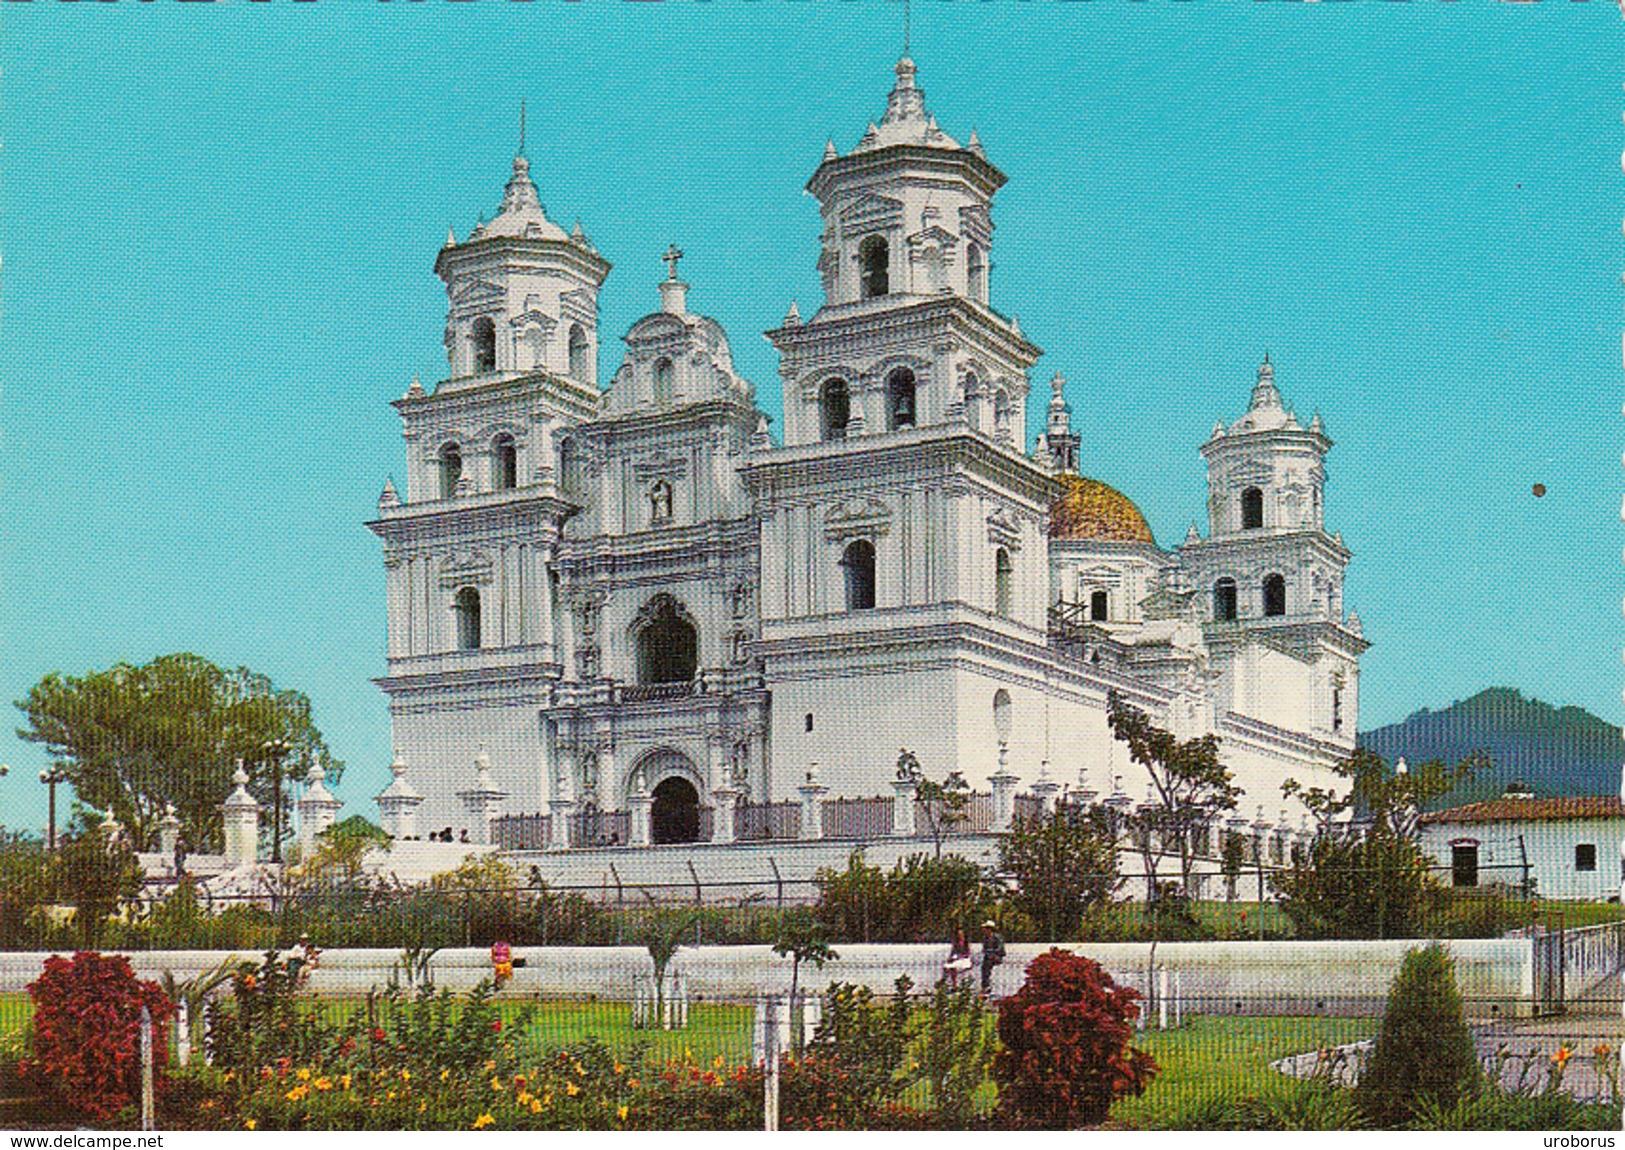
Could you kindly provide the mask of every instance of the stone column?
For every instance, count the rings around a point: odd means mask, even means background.
[[[799,838],[809,840],[823,839],[824,835],[822,802],[829,788],[822,784],[818,774],[818,763],[812,762],[806,774],[806,781],[799,789],[801,800]]]
[[[915,800],[918,784],[914,778],[896,778],[891,784],[895,793],[891,833],[895,837],[912,837],[916,834]]]
[[[300,825],[298,841],[302,858],[307,858],[315,848],[318,836],[333,825],[337,812],[343,805],[324,786],[326,772],[319,762],[313,762],[307,776],[307,789],[297,804],[300,816]]]
[[[1007,761],[1008,749],[1005,742],[999,744],[997,772],[988,778],[992,787],[993,809],[993,819],[992,830],[996,833],[1008,833],[1014,821],[1014,805],[1015,789],[1019,778],[1010,772]]]
[[[237,786],[221,806],[224,829],[224,853],[227,866],[232,867],[247,865],[257,862],[259,804],[247,791],[248,774],[239,759],[232,779]]]
[[[735,815],[736,805],[740,792],[727,786],[715,789],[712,793],[714,799],[712,843],[733,843],[736,838]]]
[[[406,779],[407,764],[401,753],[397,750],[391,766],[393,782],[373,800],[379,806],[382,828],[394,839],[407,839],[417,836],[416,811],[424,798],[410,786]]]
[[[172,803],[166,805],[165,812],[159,823],[159,850],[168,858],[173,858],[179,838],[180,822]]]
[[[1039,778],[1033,785],[1033,791],[1040,801],[1042,812],[1046,815],[1052,815],[1055,810],[1056,797],[1061,789],[1061,783],[1049,777],[1048,768],[1048,760],[1041,760]]]
[[[468,812],[471,824],[469,828],[471,844],[490,845],[492,841],[491,821],[507,794],[496,789],[490,774],[490,761],[481,742],[475,761],[476,775],[472,788],[457,793]]]
[[[633,781],[633,792],[628,796],[631,812],[630,845],[634,847],[648,847],[652,845],[651,828],[651,810],[653,799],[647,790],[645,777],[639,771]]]

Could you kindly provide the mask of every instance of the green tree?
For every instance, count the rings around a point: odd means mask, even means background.
[[[916,785],[916,798],[924,809],[927,832],[932,839],[936,856],[940,857],[944,840],[958,826],[968,821],[971,796],[971,789],[959,770],[951,771],[941,783],[925,777],[918,758],[905,748],[900,754],[897,767],[897,778],[912,780]]]
[[[1334,767],[1335,774],[1349,782],[1346,788],[1303,787],[1291,778],[1282,784],[1283,794],[1297,798],[1316,821],[1317,834],[1307,850],[1296,855],[1292,868],[1274,873],[1270,880],[1284,912],[1302,937],[1389,938],[1421,935],[1440,890],[1430,877],[1430,860],[1413,840],[1420,811],[1483,768],[1485,760],[1474,755],[1449,766],[1437,759],[1408,769],[1401,764],[1392,770],[1381,756],[1362,748]]]
[[[1063,932],[1078,931],[1084,911],[1104,903],[1119,886],[1117,850],[1110,834],[1103,827],[1099,813],[1067,812],[1016,820],[1010,832],[999,837],[1000,870],[1014,878],[1018,886],[1010,900],[1012,907],[1049,941],[1059,941]]]
[[[1156,802],[1131,814],[1129,830],[1146,857],[1147,870],[1150,874],[1158,857],[1177,856],[1184,890],[1190,891],[1198,834],[1218,821],[1223,812],[1234,809],[1242,792],[1218,758],[1219,739],[1212,734],[1185,741],[1152,723],[1145,713],[1125,703],[1114,693],[1109,700],[1108,721],[1116,739],[1127,744],[1132,759],[1146,768]]]
[[[81,943],[86,948],[97,946],[105,921],[141,891],[144,875],[128,844],[122,838],[112,842],[98,827],[75,831],[60,841],[54,867],[53,882],[57,890],[74,901],[74,924]]]
[[[1481,1070],[1455,979],[1452,959],[1436,942],[1424,948],[1408,951],[1392,986],[1379,1035],[1356,1089],[1356,1098],[1369,1120],[1378,1127],[1401,1126],[1424,1104],[1447,1110],[1481,1082]]]
[[[36,912],[52,900],[51,858],[40,839],[32,835],[0,829],[0,950],[25,950],[25,936],[33,929]]]
[[[821,968],[825,962],[837,959],[839,955],[824,938],[821,925],[809,909],[797,907],[785,912],[780,918],[772,949],[775,954],[792,958],[792,975],[789,999],[793,1005],[798,997],[799,971],[803,962],[811,963],[815,968]]]
[[[62,769],[79,801],[101,811],[110,810],[140,846],[152,840],[167,803],[175,806],[185,836],[196,848],[221,841],[220,804],[230,791],[235,759],[243,759],[251,774],[250,791],[268,808],[277,790],[273,772],[283,772],[281,825],[286,831],[292,790],[287,781],[304,776],[312,762],[319,762],[334,783],[342,776],[343,764],[332,757],[312,719],[310,701],[300,692],[277,689],[269,678],[244,668],[227,671],[194,654],[163,655],[142,666],[122,664],[78,677],[49,673],[17,704],[28,723],[16,732],[25,741],[43,744]],[[288,750],[277,766],[264,748],[279,739]]]

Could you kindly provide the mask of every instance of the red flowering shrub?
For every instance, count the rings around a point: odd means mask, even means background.
[[[1117,986],[1099,963],[1055,948],[1035,959],[1027,968],[1027,980],[1018,993],[999,1002],[998,1034],[1003,1047],[995,1056],[993,1068],[999,1090],[1001,1118],[1010,1126],[1030,1128],[1067,1129],[1100,1124],[1118,1097],[1141,1094],[1158,1069],[1150,1055],[1129,1046],[1132,1020],[1139,1014],[1137,990]]]
[[[155,1082],[161,1087],[167,1048],[165,1022],[175,1008],[155,981],[139,981],[125,956],[80,952],[70,961],[54,955],[46,960],[42,975],[27,987],[35,1005],[33,1057],[22,1062],[23,1073],[32,1084],[69,1111],[100,1120],[110,1119],[139,1100],[141,1069],[139,1039],[141,1006],[149,1008],[153,1024]]]

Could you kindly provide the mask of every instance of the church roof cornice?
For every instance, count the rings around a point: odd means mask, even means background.
[[[763,333],[783,353],[790,354],[848,335],[909,331],[924,323],[934,323],[986,340],[1000,351],[1030,367],[1044,352],[1010,327],[1010,322],[997,312],[958,295],[898,296],[822,308],[804,323],[781,326]]]
[[[478,269],[488,269],[494,256],[528,256],[535,261],[560,264],[600,286],[613,266],[610,261],[570,240],[520,236],[499,236],[482,237],[444,248],[437,254],[434,266],[435,273],[444,280]],[[509,266],[501,269],[510,272],[530,270]]]
[[[1009,178],[985,158],[965,149],[945,149],[916,144],[894,144],[824,160],[807,182],[806,190],[822,201],[831,193],[837,182],[871,175],[881,177],[900,168],[909,168],[959,176],[985,197],[991,197]]]

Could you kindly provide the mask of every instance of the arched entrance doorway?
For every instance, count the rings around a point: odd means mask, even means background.
[[[652,791],[651,836],[654,844],[690,843],[698,840],[700,827],[699,796],[693,784],[683,777],[673,775],[662,780]]]

